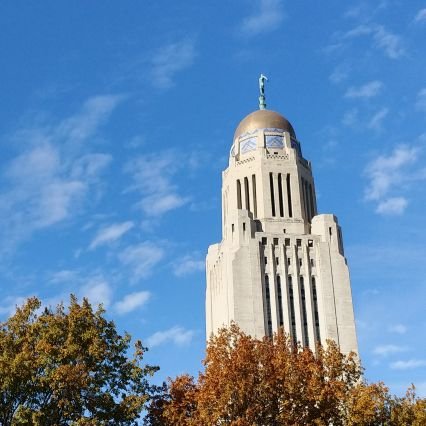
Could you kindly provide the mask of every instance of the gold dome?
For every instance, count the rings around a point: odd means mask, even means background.
[[[289,132],[291,136],[296,137],[294,130],[290,122],[284,117],[278,113],[273,111],[264,109],[255,111],[246,116],[239,124],[236,130],[234,135],[234,139],[241,135],[246,133],[257,129],[270,128],[274,128]]]

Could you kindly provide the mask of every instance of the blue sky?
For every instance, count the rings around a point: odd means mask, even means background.
[[[208,245],[220,240],[220,200],[221,172],[226,166],[233,133],[240,120],[257,107],[257,80],[261,71],[270,78],[266,89],[268,107],[282,113],[291,121],[302,144],[304,156],[312,161],[320,213],[336,213],[343,228],[346,252],[350,266],[360,351],[369,381],[383,380],[398,394],[413,381],[422,395],[426,395],[426,251],[425,247],[426,115],[426,3],[419,1],[323,1],[237,0],[230,2],[171,1],[69,2],[60,1],[28,2],[9,0],[0,4],[1,97],[0,102],[0,315],[3,319],[24,299],[33,294],[54,305],[72,292],[104,304],[117,325],[150,346],[149,361],[162,366],[158,379],[184,372],[197,373],[204,350],[204,259]]]

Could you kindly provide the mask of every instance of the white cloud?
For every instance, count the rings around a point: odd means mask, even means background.
[[[426,8],[424,8],[420,10],[419,11],[416,15],[415,20],[415,22],[419,22],[426,21]]]
[[[164,89],[171,88],[174,84],[173,79],[177,73],[189,67],[193,64],[196,53],[195,44],[194,40],[186,39],[181,41],[169,44],[164,46],[157,51],[152,58],[151,67],[152,82],[156,87]]]
[[[2,305],[0,305],[0,315],[10,316],[14,314],[16,310],[16,307],[22,306],[25,302],[28,299],[24,297],[18,297],[8,296],[3,299]]]
[[[342,82],[348,78],[350,68],[346,65],[341,65],[336,67],[330,75],[329,78],[330,81],[335,84],[338,84]]]
[[[146,291],[139,291],[141,292],[136,292],[128,294],[121,300],[115,303],[114,307],[116,312],[120,314],[126,314],[135,310],[141,307],[147,303],[151,296],[150,292]]]
[[[366,36],[371,36],[374,47],[380,50],[388,57],[392,59],[397,59],[405,55],[405,50],[402,39],[401,37],[388,31],[383,25],[372,24],[370,25],[361,25],[349,31],[345,35],[346,38],[354,38]]]
[[[379,130],[381,129],[383,120],[385,119],[389,112],[388,108],[381,108],[377,113],[373,115],[373,116],[368,123],[368,128],[374,129],[375,130]]]
[[[179,346],[186,345],[190,343],[194,335],[195,334],[193,330],[187,330],[179,326],[175,326],[167,330],[157,332],[147,338],[146,343],[149,349],[150,348],[161,345],[168,342],[171,342]]]
[[[377,202],[376,212],[380,214],[402,214],[408,205],[408,199],[402,194],[389,196],[390,192],[407,190],[410,183],[426,179],[426,174],[424,169],[417,169],[412,166],[419,159],[421,150],[418,147],[405,145],[402,145],[395,148],[391,154],[387,155],[381,155],[369,163],[365,170],[365,174],[369,182],[364,192],[364,200]]]
[[[144,197],[140,205],[145,213],[149,216],[160,216],[169,211],[180,207],[184,205],[189,201],[189,197],[183,197],[176,193],[161,193],[157,194],[152,194]]]
[[[79,297],[84,297],[88,299],[92,306],[96,306],[100,304],[107,308],[110,305],[112,297],[112,289],[109,283],[101,277],[95,277],[90,279],[87,283],[80,288],[79,293]]]
[[[397,353],[405,352],[409,349],[408,348],[391,344],[387,345],[383,345],[375,347],[373,351],[373,354],[383,356],[385,357],[389,355]]]
[[[75,282],[78,278],[78,272],[74,270],[70,270],[64,269],[65,270],[60,270],[53,273],[52,274],[50,279],[49,282],[53,284],[59,284],[66,283],[74,281]]]
[[[148,155],[139,157],[130,162],[126,167],[126,171],[132,175],[134,183],[130,189],[141,193],[142,197],[138,205],[147,216],[157,217],[167,212],[185,205],[191,199],[180,194],[176,185],[173,181],[176,174],[185,162],[174,155],[170,152],[160,152],[162,153]],[[155,167],[151,166],[155,163]]]
[[[421,367],[426,367],[426,359],[411,359],[405,361],[401,360],[394,362],[390,364],[390,368],[396,370],[402,370],[413,369]]]
[[[131,268],[134,280],[138,280],[146,277],[150,275],[153,269],[164,257],[165,253],[163,248],[151,242],[147,241],[139,244],[130,246],[120,253],[119,256],[120,261],[125,265]]]
[[[388,330],[393,333],[400,334],[404,334],[407,332],[407,328],[405,325],[401,324],[396,324],[389,326]]]
[[[199,258],[193,256],[187,255],[178,260],[174,263],[173,270],[174,274],[179,277],[191,274],[191,273],[203,271],[205,270],[205,264],[204,260],[200,260]]]
[[[355,108],[348,111],[346,111],[342,119],[342,124],[346,126],[351,127],[355,126],[359,121],[358,114],[358,110]]]
[[[133,222],[129,221],[119,223],[115,223],[104,227],[100,229],[90,244],[89,249],[95,249],[95,248],[109,243],[118,240],[134,226]]]
[[[397,59],[401,57],[405,54],[405,49],[403,45],[401,37],[388,31],[382,26],[378,26],[373,36],[374,40],[376,46],[383,50],[388,57],[392,59]]]
[[[417,94],[416,107],[418,110],[426,112],[426,88],[422,88]]]
[[[370,98],[378,95],[383,87],[383,83],[381,81],[375,80],[358,87],[351,87],[346,91],[345,96],[347,98]]]
[[[93,136],[100,126],[107,121],[112,112],[123,99],[123,95],[101,95],[97,96],[94,96],[86,100],[80,112],[62,121],[55,129],[55,137],[66,140],[66,143],[74,145],[85,141],[89,138]]]
[[[408,202],[404,197],[395,197],[389,198],[384,200],[379,203],[376,209],[377,213],[385,215],[399,215],[403,214],[407,206]]]
[[[382,155],[370,162],[366,168],[366,174],[370,181],[370,182],[365,192],[365,198],[368,200],[379,200],[387,194],[393,186],[399,185],[405,178],[403,171],[403,168],[416,162],[419,156],[419,149],[416,147],[410,147],[406,145],[401,145],[394,149],[394,151],[388,156]]]
[[[9,189],[0,194],[0,246],[5,251],[10,251],[22,240],[31,236],[34,231],[52,226],[69,219],[79,213],[90,195],[95,199],[99,191],[100,175],[113,159],[109,154],[87,152],[89,145],[89,138],[95,137],[100,125],[105,122],[120,100],[121,96],[96,96],[87,100],[80,111],[73,115],[56,122],[52,121],[43,123],[38,122],[34,127],[29,126],[15,132],[13,143],[21,152],[5,166],[2,177],[5,181],[3,187]]]
[[[258,0],[257,5],[257,10],[250,16],[244,19],[241,26],[241,32],[246,35],[250,36],[257,35],[261,33],[269,32],[278,28],[284,18],[284,14],[281,0]]]

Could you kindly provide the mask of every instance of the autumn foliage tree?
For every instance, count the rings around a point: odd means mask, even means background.
[[[158,368],[141,365],[144,349],[140,342],[136,342],[133,356],[129,358],[130,338],[129,334],[119,335],[113,322],[106,319],[102,307],[94,310],[85,298],[81,304],[72,295],[68,309],[61,304],[55,309],[42,309],[39,299],[31,298],[6,321],[0,324],[0,422],[1,426],[28,425],[52,426],[69,425],[131,425],[135,424],[148,399],[152,387],[147,380]]]
[[[261,340],[254,339],[240,331],[235,324],[228,329],[223,329],[210,340],[204,361],[205,369],[196,380],[188,375],[180,376],[168,383],[162,395],[152,400],[146,420],[147,425],[195,425],[200,426],[223,425],[242,426],[309,425],[413,425],[423,425],[424,401],[411,394],[411,400],[403,399],[399,401],[391,398],[386,387],[381,383],[369,385],[362,380],[362,369],[355,354],[342,355],[334,342],[329,341],[326,348],[318,347],[315,356],[309,349],[294,348],[290,341],[283,333]],[[395,416],[403,416],[411,420],[406,423],[399,423]]]

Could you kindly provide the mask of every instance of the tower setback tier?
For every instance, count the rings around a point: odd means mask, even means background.
[[[267,110],[259,110],[248,115],[237,127],[230,153],[228,168],[222,174],[222,241],[209,247],[206,263],[207,280],[206,299],[206,325],[207,337],[234,321],[245,332],[255,337],[270,336],[281,327],[291,336],[292,340],[315,350],[316,343],[332,339],[338,343],[343,353],[357,350],[357,344],[349,272],[344,255],[341,229],[335,216],[328,214],[318,214],[313,176],[310,162],[304,159],[299,141],[290,122],[278,113]]]

